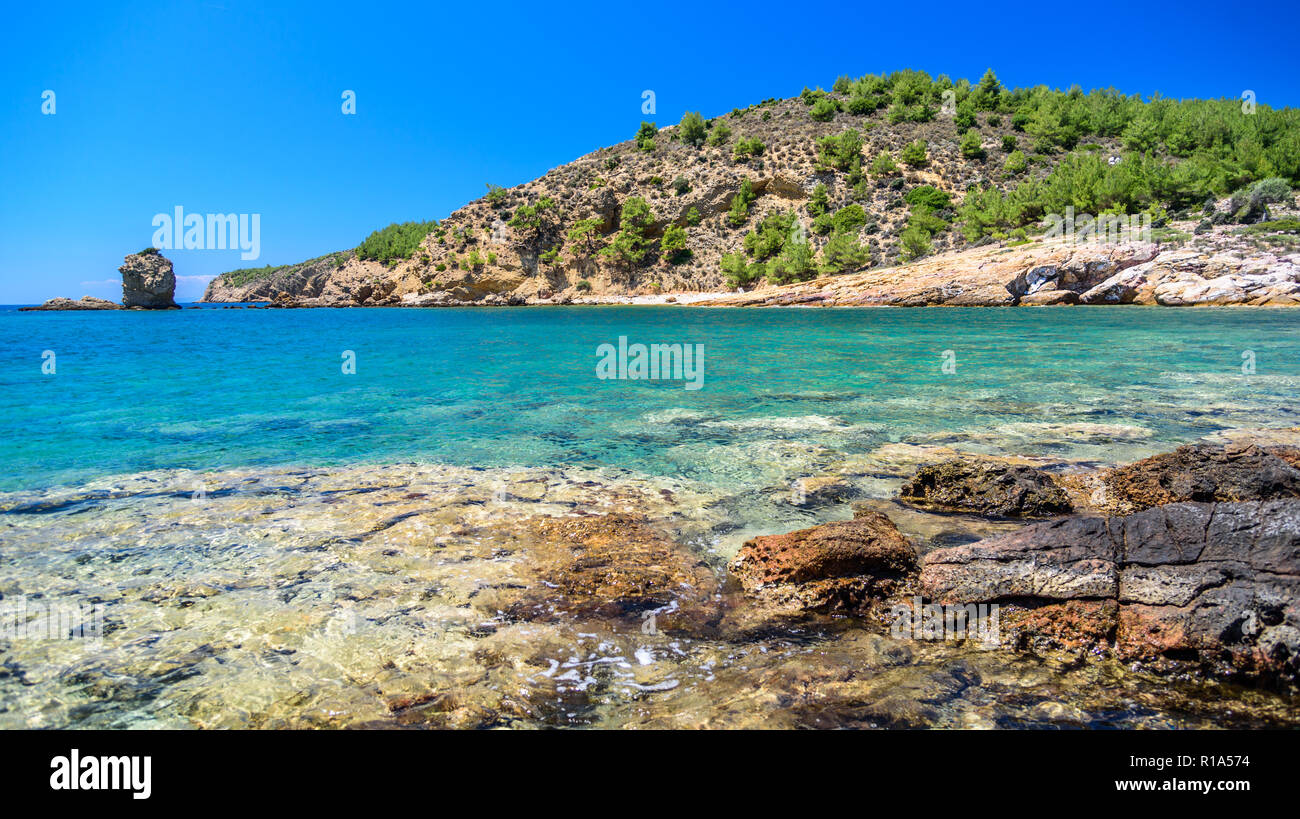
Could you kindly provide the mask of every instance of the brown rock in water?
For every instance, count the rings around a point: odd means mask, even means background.
[[[955,458],[936,464],[923,466],[900,489],[900,499],[915,506],[950,511],[970,512],[986,516],[1009,517],[1045,517],[1067,513],[1072,509],[1068,495],[1047,473],[1029,466],[972,458]]]
[[[1013,533],[967,545],[935,550],[926,556],[920,579],[922,593],[940,603],[960,604],[1001,602],[1011,607],[1001,617],[1004,645],[1080,649],[1172,670],[1194,667],[1218,675],[1296,685],[1300,680],[1300,499],[1277,499],[1236,503],[1176,503],[1113,519],[1075,518],[1035,524]]]
[[[63,297],[51,299],[38,306],[30,306],[19,308],[20,311],[73,311],[96,310],[119,310],[121,306],[113,302],[87,295],[78,300],[74,300]]]
[[[118,269],[122,276],[123,293],[122,306],[128,308],[167,309],[179,307],[174,300],[176,282],[172,262],[161,255],[156,249],[149,248],[144,251],[126,256],[123,265]]]
[[[536,580],[506,605],[505,613],[513,619],[550,620],[568,616],[643,619],[655,609],[656,628],[667,631],[698,628],[715,616],[718,577],[707,564],[636,516],[621,513],[596,516],[530,518],[510,524],[511,536],[518,539],[527,570]]]
[[[1151,457],[1113,470],[1103,478],[1109,502],[1118,512],[1131,512],[1180,501],[1241,501],[1300,496],[1300,471],[1284,457],[1254,445],[1221,447],[1205,445],[1186,445],[1172,452]],[[1279,454],[1293,458],[1288,449]]]
[[[898,591],[917,566],[915,550],[885,515],[864,509],[856,519],[829,523],[785,534],[755,537],[744,544],[729,568],[747,593],[788,609],[823,612],[852,612]]]

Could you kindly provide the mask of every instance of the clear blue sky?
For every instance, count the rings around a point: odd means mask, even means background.
[[[630,138],[641,118],[642,90],[656,91],[658,124],[674,124],[687,109],[712,115],[850,75],[912,67],[975,80],[991,65],[1007,85],[1082,86],[1179,97],[1238,97],[1245,88],[1273,107],[1300,104],[1297,3],[1091,2],[1076,4],[861,2],[708,4],[704,2],[289,3],[197,0],[179,3],[9,3],[0,28],[0,140],[0,303],[32,303],[57,295],[120,298],[117,269],[124,255],[151,244],[153,216],[181,204],[188,212],[261,213],[261,258],[242,262],[237,251],[173,251],[182,302],[198,297],[206,278],[231,268],[293,262],[354,245],[372,230],[394,221],[441,217],[485,191],[484,184],[517,185],[600,146]],[[357,92],[356,116],[340,113],[345,88]],[[55,115],[41,114],[42,92],[55,91]]]

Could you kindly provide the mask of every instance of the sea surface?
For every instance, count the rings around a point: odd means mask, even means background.
[[[228,309],[210,305],[171,312],[27,313],[0,307],[0,608],[99,607],[101,639],[37,639],[0,632],[0,727],[1180,727],[1296,725],[1300,708],[1291,698],[1195,680],[1171,681],[1105,662],[1079,666],[957,644],[901,643],[863,624],[839,622],[789,629],[755,628],[738,615],[708,634],[670,636],[616,620],[512,619],[498,605],[547,569],[518,533],[539,516],[624,512],[644,517],[722,575],[745,538],[850,517],[853,501],[882,508],[921,548],[991,534],[1004,525],[907,511],[889,500],[914,466],[953,450],[1029,457],[1061,473],[1134,460],[1201,438],[1300,425],[1300,310],[1216,308],[725,309],[636,306],[473,309]],[[601,345],[621,342],[700,345],[702,380],[598,378]],[[832,492],[804,494],[809,479],[836,484]]]
[[[1300,424],[1300,312],[1287,310],[1123,308],[1117,309],[721,309],[641,306],[462,309],[229,310],[210,307],[201,310],[91,313],[0,313],[0,490],[33,489],[107,475],[163,468],[207,469],[282,464],[330,465],[421,461],[474,466],[604,465],[738,486],[753,484],[750,444],[782,440],[865,453],[886,442],[961,443],[984,449],[1118,461],[1149,454],[1224,428]],[[684,381],[597,379],[598,346],[639,343],[703,344],[703,386],[689,391]],[[355,374],[343,373],[346,351],[355,354]],[[44,374],[47,351],[54,354],[55,373]],[[1243,354],[1253,363],[1253,374],[1243,374]]]

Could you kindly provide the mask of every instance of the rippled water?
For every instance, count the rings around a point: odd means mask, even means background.
[[[662,307],[504,310],[199,310],[89,314],[0,312],[0,425],[3,429],[0,595],[13,599],[101,603],[109,632],[102,641],[0,640],[0,726],[196,726],[411,725],[777,726],[1250,725],[1295,723],[1295,703],[1271,695],[1188,681],[1172,683],[1104,663],[1081,668],[950,644],[899,643],[862,624],[817,621],[780,630],[728,627],[707,635],[644,634],[633,621],[513,622],[482,601],[524,584],[517,575],[529,558],[495,540],[523,516],[628,511],[647,517],[719,572],[745,537],[848,516],[849,499],[885,504],[904,474],[937,447],[1039,456],[1060,468],[1131,460],[1227,429],[1300,425],[1300,312],[1238,309],[1004,309],[720,310]],[[629,341],[704,345],[704,385],[596,379],[597,345]],[[986,531],[987,525],[897,509],[888,511],[918,544]],[[793,501],[789,490],[801,478],[831,476],[847,486],[833,497]],[[343,351],[355,353],[356,374],[341,372]],[[55,374],[42,374],[46,350],[54,352]]]
[[[886,441],[969,441],[973,446],[1102,458],[1152,452],[1223,427],[1296,424],[1300,419],[1300,315],[1293,311],[1227,309],[987,309],[733,310],[663,307],[560,307],[535,309],[189,310],[158,313],[0,313],[0,427],[5,447],[0,489],[21,489],[159,467],[209,468],[280,463],[335,464],[419,459],[452,464],[499,465],[601,464],[743,485],[751,462],[746,445],[773,440],[802,441],[863,453]],[[686,391],[680,382],[596,380],[596,349],[623,336],[635,341],[704,344],[704,388]],[[1110,427],[1082,435],[1042,428],[1043,424],[1098,424]],[[1255,352],[1256,375],[1242,377],[1242,352]],[[356,375],[340,372],[345,350],[356,354]],[[56,375],[41,374],[46,349],[56,354]],[[956,373],[941,372],[945,349],[955,354]]]

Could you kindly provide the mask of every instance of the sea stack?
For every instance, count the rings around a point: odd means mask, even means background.
[[[179,307],[174,300],[176,282],[172,262],[161,255],[157,249],[150,247],[138,253],[126,256],[119,270],[122,276],[123,295],[122,306],[128,308],[163,309],[174,309]]]

